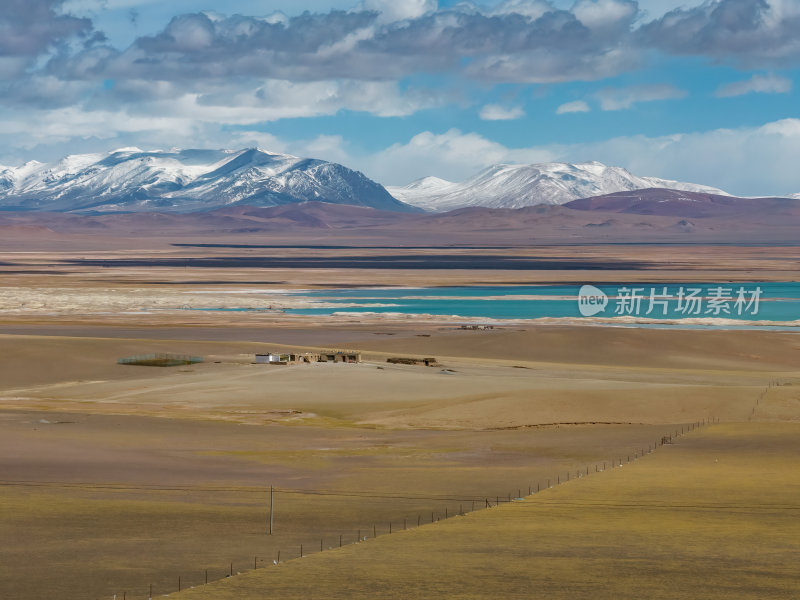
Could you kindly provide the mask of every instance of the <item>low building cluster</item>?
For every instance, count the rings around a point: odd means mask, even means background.
[[[387,363],[408,365],[431,366],[431,367],[440,366],[436,358],[432,357],[419,358],[407,357],[391,357],[387,359]]]
[[[299,353],[295,352],[281,353],[260,353],[255,355],[255,362],[258,364],[274,364],[278,365],[299,364],[308,364],[318,362],[349,363],[357,363],[361,362],[361,353],[357,351],[341,350],[327,350],[319,352],[307,352]]]

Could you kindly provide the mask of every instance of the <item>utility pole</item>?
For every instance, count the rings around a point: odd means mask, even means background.
[[[274,509],[274,488],[271,484],[270,489],[270,500],[269,523],[269,535],[273,534]]]

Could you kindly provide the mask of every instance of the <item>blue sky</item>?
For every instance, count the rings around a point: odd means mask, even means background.
[[[639,0],[486,0],[479,2],[447,0],[169,0],[5,0],[0,23],[0,163],[16,165],[28,160],[53,160],[70,153],[102,152],[129,145],[145,148],[258,146],[270,150],[339,161],[389,186],[432,175],[459,181],[496,162],[599,161],[628,168],[634,173],[703,183],[744,195],[800,193],[800,119],[797,87],[800,59],[800,0]]]

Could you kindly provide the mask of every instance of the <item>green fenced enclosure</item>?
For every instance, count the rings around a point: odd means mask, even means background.
[[[203,362],[203,357],[197,356],[163,353],[155,353],[150,354],[119,358],[117,362],[123,365],[169,367],[196,364]]]

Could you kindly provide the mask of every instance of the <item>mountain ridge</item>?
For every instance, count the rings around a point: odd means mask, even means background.
[[[0,209],[89,213],[138,212],[146,211],[185,212],[207,211],[230,205],[273,206],[313,201],[362,206],[398,212],[416,212],[420,211],[395,199],[379,184],[369,179],[364,174],[336,163],[275,153],[256,148],[237,150],[141,150],[137,148],[123,148],[104,154],[71,155],[52,163],[29,162],[19,167],[0,167]]]
[[[491,208],[520,208],[542,204],[559,205],[578,199],[603,195],[610,193],[652,188],[678,189],[694,192],[710,193],[724,196],[729,195],[722,190],[708,186],[649,177],[637,176],[620,167],[608,166],[595,161],[581,163],[540,163],[527,165],[497,164],[486,168],[468,179],[456,183],[429,177],[418,180],[404,187],[387,187],[388,191],[397,199],[430,212],[443,212],[471,206],[481,206]]]
[[[37,211],[94,214],[137,212],[208,212],[231,206],[272,207],[314,202],[367,207],[392,212],[439,214],[470,207],[516,209],[532,206],[558,206],[585,199],[657,189],[715,196],[718,207],[732,195],[711,186],[634,175],[622,168],[610,166],[594,161],[581,163],[496,164],[461,182],[453,182],[429,175],[406,186],[386,188],[357,171],[333,162],[276,153],[258,148],[235,150],[192,149],[146,150],[130,147],[103,153],[70,155],[49,164],[32,160],[18,167],[0,167],[0,211]],[[660,192],[659,202],[677,203],[680,197]],[[585,211],[585,204],[573,207]],[[646,202],[655,202],[651,193]],[[798,193],[786,197],[798,199]]]

